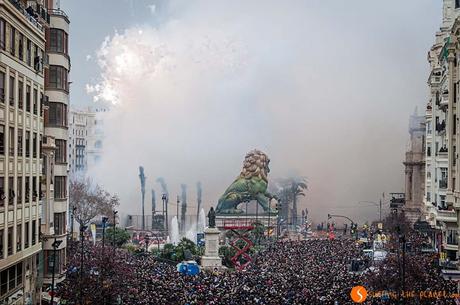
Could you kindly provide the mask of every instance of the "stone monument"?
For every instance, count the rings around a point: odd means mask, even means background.
[[[219,241],[220,231],[216,228],[215,223],[215,212],[213,206],[208,213],[208,220],[209,226],[204,230],[205,240],[205,252],[204,256],[202,256],[201,260],[201,264],[202,268],[207,269],[222,268],[222,261],[219,255]]]

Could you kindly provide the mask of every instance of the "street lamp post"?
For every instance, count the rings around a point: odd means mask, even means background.
[[[72,242],[74,238],[73,236],[74,232],[74,216],[76,212],[77,208],[78,207],[74,207],[72,208],[71,217],[71,238]]]
[[[86,231],[87,227],[88,226],[82,225],[80,226],[80,230],[81,250],[81,256],[80,275],[80,304],[84,304],[83,301],[83,277],[84,257],[84,232]]]
[[[162,213],[163,217],[163,230],[165,230],[167,235],[169,230],[168,229],[168,210],[167,206],[168,202],[168,198],[166,194],[164,194],[162,195],[163,209]]]
[[[269,241],[270,243],[270,224],[271,208],[271,199],[269,204],[268,211],[269,209],[268,218],[267,234],[267,238]]]
[[[51,292],[51,305],[54,305],[54,294],[55,278],[55,274],[56,256],[57,248],[59,247],[62,242],[62,240],[57,240],[56,236],[52,245],[53,249],[53,264],[52,273]]]
[[[116,221],[116,216],[118,213],[118,211],[114,210],[113,213],[113,224],[112,245],[114,248],[115,250],[115,237]]]
[[[108,221],[108,217],[104,216],[102,218],[103,233],[102,234],[102,253],[104,256],[105,244],[105,233],[106,225]]]

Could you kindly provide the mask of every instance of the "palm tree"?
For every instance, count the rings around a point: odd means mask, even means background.
[[[275,188],[274,193],[276,193],[281,202],[281,209],[280,214],[281,218],[289,223],[296,224],[297,220],[297,200],[299,196],[306,196],[305,192],[307,189],[306,177],[290,177],[288,178],[280,179],[274,183]],[[287,221],[290,215],[291,217],[291,221]]]
[[[306,178],[304,177],[294,177],[296,178],[291,178],[291,183],[290,190],[293,204],[292,207],[292,220],[293,218],[292,224],[296,225],[298,221],[297,214],[297,198],[300,196],[306,197],[305,191],[307,190]]]

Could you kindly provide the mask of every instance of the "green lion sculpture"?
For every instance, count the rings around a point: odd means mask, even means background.
[[[269,165],[270,160],[265,153],[258,150],[253,150],[246,155],[243,165],[243,168],[240,174],[220,198],[216,209],[216,213],[221,214],[239,214],[244,212],[242,210],[237,208],[240,203],[248,202],[254,200],[258,202],[266,213],[271,213],[276,214],[277,210],[270,207],[269,203],[272,198],[277,199],[276,197],[267,192],[268,181],[267,176],[270,170]]]

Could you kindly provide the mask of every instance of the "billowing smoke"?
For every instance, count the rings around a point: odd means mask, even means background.
[[[162,191],[163,194],[167,194],[166,195],[169,199],[169,194],[167,185],[163,177],[158,177],[156,181],[160,184]]]
[[[202,205],[202,187],[201,182],[197,182],[196,186],[197,192],[197,216],[197,221],[196,219],[197,226],[199,221],[199,216]]]
[[[146,172],[155,173],[167,179],[172,196],[180,194],[180,184],[200,181],[207,186],[202,198],[207,207],[214,204],[240,171],[245,154],[255,148],[265,151],[271,160],[270,179],[295,175],[308,177],[309,185],[308,197],[299,199],[299,211],[308,205],[312,217],[319,221],[326,218],[328,212],[353,216],[378,216],[377,209],[356,206],[362,200],[376,200],[383,191],[402,191],[404,173],[402,163],[407,136],[407,119],[416,103],[423,104],[426,96],[425,81],[427,75],[426,52],[433,37],[426,27],[419,29],[423,19],[412,11],[402,13],[395,9],[391,10],[392,23],[388,23],[389,7],[399,7],[399,2],[393,0],[391,5],[381,2],[361,1],[357,4],[321,1],[205,1],[171,0],[155,10],[155,25],[144,24],[127,28],[107,37],[96,55],[101,71],[100,79],[88,86],[88,91],[98,100],[114,103],[105,121],[104,156],[91,175],[111,191],[117,192],[121,198],[121,209],[139,214],[139,207],[134,205],[138,181],[133,169],[144,163]],[[169,194],[163,180],[159,180],[163,192]]]
[[[181,230],[183,233],[186,227],[186,221],[187,203],[187,185],[185,184],[181,184]]]
[[[151,203],[152,209],[152,214],[153,216],[156,210],[156,195],[154,189],[152,189],[151,192],[152,199]]]

